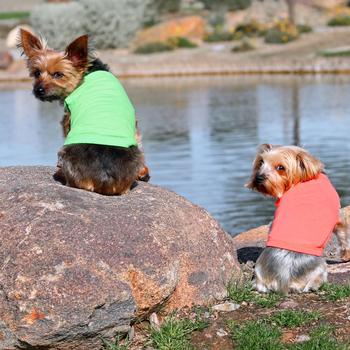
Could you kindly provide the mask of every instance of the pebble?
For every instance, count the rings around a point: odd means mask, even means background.
[[[300,335],[295,338],[295,342],[300,343],[308,341],[311,339],[310,336],[306,335]]]
[[[300,305],[297,302],[293,301],[286,301],[282,302],[279,306],[279,308],[284,309],[293,309],[298,307]]]
[[[222,303],[224,304],[219,304],[212,307],[212,309],[216,311],[227,312],[234,311],[240,308],[240,306],[239,304],[231,303]]]
[[[219,336],[220,337],[224,337],[228,335],[228,334],[224,329],[220,328],[221,329],[218,329],[216,333],[218,337]]]

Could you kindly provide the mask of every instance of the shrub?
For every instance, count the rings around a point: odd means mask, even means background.
[[[265,25],[255,20],[253,20],[250,22],[241,24],[236,27],[235,31],[239,33],[242,33],[242,35],[251,36],[261,36],[265,35],[267,30]]]
[[[150,54],[160,52],[171,51],[175,49],[174,46],[173,46],[166,42],[152,42],[154,43],[150,43],[142,45],[136,48],[134,52],[138,54]]]
[[[265,37],[265,41],[268,43],[273,43],[280,44],[287,43],[298,38],[299,33],[295,25],[288,21],[288,20],[284,20],[276,23],[276,25],[267,31]]]
[[[305,33],[309,33],[313,31],[311,26],[304,24],[298,24],[297,27],[298,32],[301,34]]]
[[[251,44],[251,42],[247,40],[242,40],[242,42],[238,45],[234,47],[233,46],[232,52],[237,52],[235,53],[244,52],[250,51],[255,49],[255,46]]]
[[[212,10],[217,10],[221,8],[227,8],[227,9],[232,11],[242,9],[249,8],[247,7],[251,6],[252,0],[202,0],[202,1],[207,9]]]
[[[221,30],[215,30],[215,31],[209,34],[208,33],[204,39],[207,42],[220,42],[229,41],[238,40],[242,38],[242,34],[240,33],[232,32]]]
[[[172,46],[175,48],[195,48],[199,46],[195,43],[184,37],[171,37],[167,42]]]
[[[350,15],[339,15],[331,19],[328,23],[329,26],[349,26],[350,24]]]

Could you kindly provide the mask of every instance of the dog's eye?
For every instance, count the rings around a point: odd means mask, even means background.
[[[41,74],[41,71],[37,69],[38,70],[35,70],[33,74],[35,78],[39,78]]]
[[[65,75],[61,72],[56,72],[52,74],[53,78],[55,79],[59,79],[63,77]]]
[[[276,166],[276,170],[279,171],[285,171],[285,167],[281,165],[277,165],[279,166]]]

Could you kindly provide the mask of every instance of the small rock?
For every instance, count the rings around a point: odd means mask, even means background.
[[[152,313],[149,319],[150,323],[152,328],[159,330],[161,325],[158,317],[156,313]]]
[[[218,329],[217,333],[216,331],[217,336],[222,337],[224,337],[228,335],[228,334],[224,329],[220,328],[221,329]]]
[[[131,341],[132,341],[135,336],[135,329],[133,325],[128,332],[128,340]]]
[[[0,69],[6,69],[10,66],[13,61],[13,57],[12,56],[9,52],[5,51],[6,52],[0,52]]]
[[[295,342],[300,343],[305,342],[310,340],[310,336],[306,335],[300,335],[295,338]]]
[[[210,313],[206,311],[207,312],[204,312],[203,316],[205,319],[209,319],[211,315],[210,314]]]
[[[222,303],[224,304],[219,304],[212,307],[212,309],[216,311],[227,312],[234,311],[240,308],[240,306],[239,304],[231,303]]]

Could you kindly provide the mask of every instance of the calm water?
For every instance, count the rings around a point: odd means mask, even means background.
[[[136,108],[142,131],[147,161],[152,173],[152,182],[171,189],[205,208],[219,220],[225,229],[234,234],[271,221],[274,209],[273,202],[244,188],[244,184],[249,177],[251,165],[257,146],[261,143],[294,144],[298,142],[323,160],[326,165],[328,173],[341,196],[343,206],[350,203],[350,77],[314,77],[302,78],[285,76],[268,78],[236,77],[143,79],[123,81],[125,86]],[[28,85],[20,88],[8,90],[3,87],[0,92],[1,121],[0,138],[0,166],[17,165],[55,165],[57,150],[63,142],[59,123],[63,109],[56,104],[40,103],[33,98]]]

